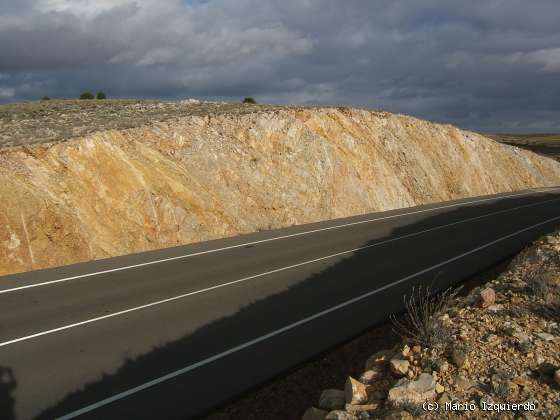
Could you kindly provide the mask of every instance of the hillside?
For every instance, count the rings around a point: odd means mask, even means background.
[[[560,163],[447,125],[439,125],[409,117],[359,109],[253,106],[207,103],[168,103],[125,101],[92,102],[84,105],[75,101],[55,101],[33,105],[0,107],[1,133],[0,152],[0,275],[49,267],[303,223],[472,196],[560,184]]]

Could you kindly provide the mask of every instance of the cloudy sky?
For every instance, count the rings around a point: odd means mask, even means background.
[[[206,0],[0,0],[0,102],[10,102],[43,97],[75,97],[83,90],[104,90],[112,97],[139,97],[172,99],[189,97],[237,100],[245,96],[255,96],[260,103],[345,104],[385,109],[480,130],[510,132],[560,132],[560,1],[551,0]]]

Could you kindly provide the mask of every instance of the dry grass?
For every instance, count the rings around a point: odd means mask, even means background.
[[[551,319],[560,321],[560,298],[553,296],[548,299],[542,306],[542,311],[544,315]]]
[[[552,293],[556,291],[557,287],[555,280],[556,276],[554,272],[546,269],[541,269],[528,276],[526,280],[528,291],[534,296],[541,298],[545,298]]]
[[[421,404],[416,403],[415,401],[409,400],[404,400],[404,401],[399,404],[398,404],[397,408],[401,410],[403,410],[407,412],[414,417],[420,417],[424,412],[424,411]]]
[[[460,289],[452,289],[450,288],[439,294],[434,294],[430,286],[423,287],[421,286],[412,290],[410,296],[404,296],[405,314],[404,323],[392,316],[391,320],[394,326],[394,331],[404,339],[431,348],[445,348],[451,340],[451,335],[448,329],[443,324],[441,318],[454,303]]]

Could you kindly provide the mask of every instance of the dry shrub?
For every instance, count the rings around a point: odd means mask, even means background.
[[[452,338],[449,330],[443,323],[441,319],[442,315],[445,314],[454,303],[460,288],[455,289],[449,288],[443,292],[438,294],[434,294],[430,286],[422,287],[412,288],[410,296],[404,296],[405,315],[403,323],[392,315],[391,320],[394,327],[394,331],[404,339],[431,348],[446,348]]]
[[[534,296],[541,298],[545,298],[557,292],[558,286],[555,281],[557,276],[554,272],[543,269],[533,272],[526,280],[528,291]]]

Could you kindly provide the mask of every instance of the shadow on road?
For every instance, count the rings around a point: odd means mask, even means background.
[[[372,247],[355,252],[335,262],[317,262],[313,274],[286,290],[242,307],[234,314],[209,323],[187,336],[153,349],[150,353],[126,360],[116,373],[107,375],[66,396],[63,400],[39,415],[38,419],[52,419],[126,390],[251,340],[332,306],[396,281],[482,244],[552,216],[539,214],[539,206],[523,212],[524,218],[515,212],[505,213],[493,219],[456,225],[451,236],[448,229],[434,230],[427,235],[413,236],[378,247]],[[209,409],[209,404],[222,402],[306,360],[353,337],[387,319],[388,315],[402,310],[402,297],[418,284],[432,281],[437,273],[436,289],[460,282],[518,251],[528,243],[555,226],[547,225],[520,235],[507,242],[490,247],[399,284],[294,328],[282,332],[192,370],[193,374],[182,374],[151,388],[133,394],[120,401],[118,418],[149,418],[184,419]],[[386,239],[409,234],[514,206],[520,206],[538,202],[535,197],[521,197],[479,206],[457,208],[442,214],[423,217],[403,226],[396,227],[385,237],[363,245],[372,245]],[[103,407],[90,413],[91,418],[111,418]],[[277,417],[255,413],[254,419],[287,418],[285,413]],[[2,387],[2,405],[6,391]],[[292,413],[298,418],[302,413]]]
[[[13,391],[16,389],[17,385],[12,369],[0,366],[0,419],[5,420],[15,420],[15,414],[14,410],[15,402],[13,395]]]

